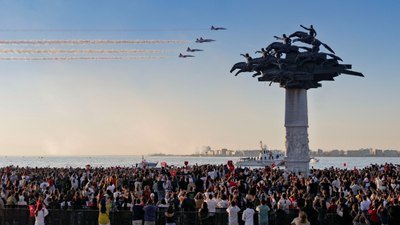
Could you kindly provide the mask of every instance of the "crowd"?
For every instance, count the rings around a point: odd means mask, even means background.
[[[194,214],[202,224],[213,224],[217,210],[227,212],[230,225],[245,224],[254,224],[254,214],[258,215],[256,221],[260,224],[268,224],[270,214],[274,214],[276,223],[280,224],[288,211],[298,211],[298,217],[293,220],[291,224],[325,225],[328,214],[337,214],[341,220],[340,224],[349,225],[400,225],[400,165],[386,164],[384,165],[373,165],[360,169],[341,169],[335,168],[311,169],[309,174],[305,175],[268,167],[260,169],[232,168],[226,165],[200,165],[176,167],[148,168],[127,167],[93,168],[40,168],[8,166],[0,169],[1,184],[0,189],[0,210],[3,211],[4,207],[30,207],[32,217],[36,217],[37,225],[50,209],[94,209],[99,211],[99,224],[110,224],[109,213],[114,210],[132,210],[132,224],[156,224],[157,214],[162,208],[165,218],[165,224],[172,225],[176,223],[175,215],[178,211],[195,212],[187,215],[185,219],[191,220]]]

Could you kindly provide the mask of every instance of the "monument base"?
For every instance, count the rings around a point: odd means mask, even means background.
[[[288,171],[299,173],[300,172],[306,175],[309,173],[309,163],[310,159],[309,155],[308,136],[308,122],[307,99],[307,89],[286,89],[286,95],[285,102],[286,100],[285,115],[286,141],[286,154],[285,165]]]
[[[285,159],[285,165],[286,167],[289,171],[297,173],[301,172],[303,175],[307,176],[309,173],[309,159],[299,160],[301,159],[289,159],[287,156]]]

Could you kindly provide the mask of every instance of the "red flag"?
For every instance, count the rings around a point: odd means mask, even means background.
[[[167,167],[167,163],[166,162],[162,162],[160,164],[162,168],[163,166],[163,168]]]
[[[171,176],[174,177],[175,177],[177,172],[175,171],[177,170],[174,170],[170,171]]]
[[[273,168],[276,166],[275,163],[272,163],[271,166]]]

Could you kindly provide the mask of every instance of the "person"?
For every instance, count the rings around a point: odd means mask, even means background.
[[[387,208],[383,207],[382,206],[379,210],[379,216],[381,223],[381,225],[389,225],[389,216]]]
[[[307,215],[309,219],[310,224],[313,225],[317,225],[318,223],[318,211],[313,207],[313,203],[311,198],[307,198],[306,201],[306,205],[303,210]]]
[[[388,207],[388,211],[390,219],[390,223],[391,225],[400,224],[400,206],[398,198],[394,198],[393,200],[393,204]]]
[[[186,192],[184,192],[183,195],[183,199],[181,203],[180,208],[185,212],[183,217],[184,219],[184,223],[189,223],[195,220],[194,215],[195,214],[189,213],[195,211],[196,211],[196,204],[195,200],[189,197],[188,197]]]
[[[291,41],[292,42],[290,38],[285,35],[287,34],[283,34],[283,35],[282,37],[274,36],[274,38],[276,38],[278,40],[282,40],[284,44],[289,45],[291,45]]]
[[[314,207],[318,212],[318,224],[325,224],[327,220],[327,211],[326,202],[323,198],[316,200],[314,203]]]
[[[181,209],[184,211],[195,211],[196,205],[196,204],[195,200],[189,197],[188,197],[186,192],[183,193],[183,198],[184,198],[182,202],[181,203]]]
[[[48,214],[48,210],[45,208],[44,208],[42,203],[38,203],[35,212],[35,225],[45,225],[45,218]]]
[[[209,194],[208,197],[209,197],[206,201],[207,203],[210,216],[210,217],[214,217],[215,215],[218,202],[215,199],[213,194]]]
[[[294,218],[292,222],[291,221],[291,225],[310,225],[310,222],[308,221],[306,213],[304,211],[300,211],[298,217]]]
[[[99,225],[110,225],[110,221],[109,214],[111,207],[111,203],[109,202],[104,198],[103,197],[100,201],[99,213],[98,220]]]
[[[268,219],[269,221],[268,214],[270,210],[270,209],[267,204],[266,206],[266,202],[265,198],[262,198],[261,203],[261,205],[257,206],[256,210],[258,213],[258,217],[259,225],[268,225]]]
[[[198,192],[195,197],[195,199],[196,209],[200,209],[201,208],[203,203],[205,200],[204,201],[204,196],[202,192]]]
[[[226,210],[228,214],[228,225],[239,225],[238,220],[238,213],[240,210],[240,208],[236,205],[236,201],[231,201],[230,204]]]
[[[165,218],[165,224],[168,225],[174,225],[176,224],[175,219],[175,215],[174,210],[172,205],[170,205],[165,213],[164,212]]]
[[[157,208],[153,203],[152,199],[149,199],[147,205],[143,207],[144,215],[144,225],[155,225],[156,223],[157,212]]]
[[[359,208],[361,212],[363,212],[365,214],[369,213],[368,212],[369,207],[370,209],[371,202],[367,195],[363,195],[362,198],[363,199],[360,204],[360,208]]]
[[[131,210],[133,215],[132,216],[132,225],[142,225],[143,223],[144,216],[143,205],[143,201],[139,199],[135,199],[135,203],[132,207]]]
[[[239,54],[242,56],[246,58],[246,63],[249,64],[250,64],[253,59],[252,58],[248,53],[244,54]]]
[[[279,225],[284,224],[286,216],[287,215],[284,209],[282,208],[285,207],[281,204],[278,204],[278,208],[275,213],[276,215],[276,225],[277,223]]]
[[[288,199],[287,198],[286,192],[285,194],[284,192],[281,196],[280,200],[278,201],[278,205],[281,205],[282,207],[282,209],[289,209],[289,207],[291,204],[290,200]]]
[[[249,202],[246,203],[246,208],[243,212],[242,216],[242,220],[246,223],[243,224],[248,225],[254,225],[254,216],[255,212],[252,208],[252,204]]]
[[[207,202],[203,202],[201,207],[199,211],[199,216],[200,224],[204,225],[209,224],[209,212]]]
[[[302,28],[309,31],[309,34],[311,38],[314,38],[317,34],[314,28],[313,29],[313,25],[310,25],[310,28],[308,28],[302,25],[300,25]]]

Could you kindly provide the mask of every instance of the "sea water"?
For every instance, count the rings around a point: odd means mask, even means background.
[[[87,165],[94,167],[131,167],[142,161],[142,156],[0,156],[0,167],[12,166],[27,167],[55,167],[59,168],[64,167],[79,167],[83,168]],[[387,163],[400,164],[400,157],[316,157],[320,160],[316,163],[310,163],[310,168],[322,169],[331,167],[353,169],[354,167],[358,168],[362,168],[372,164],[377,164],[379,165]],[[150,162],[158,162],[158,168],[161,162],[165,162],[169,165],[180,166],[184,166],[184,162],[187,161],[189,165],[218,164],[226,164],[230,159],[235,163],[240,157],[200,157],[178,156],[145,156],[145,159]]]

